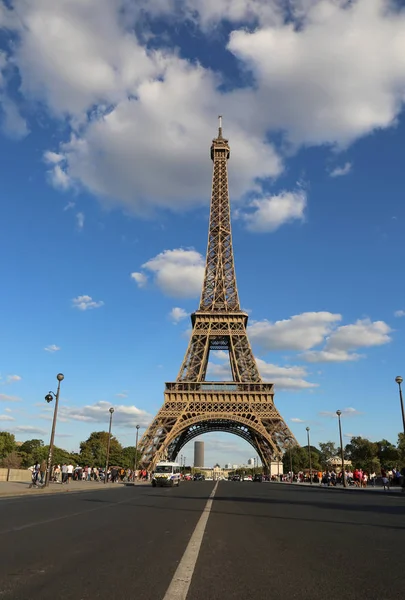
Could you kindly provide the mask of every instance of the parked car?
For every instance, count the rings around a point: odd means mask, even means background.
[[[199,473],[198,473],[194,475],[194,481],[203,481],[205,480],[205,476],[203,474]]]
[[[253,480],[255,482],[262,482],[263,480],[263,476],[260,474],[255,474]]]

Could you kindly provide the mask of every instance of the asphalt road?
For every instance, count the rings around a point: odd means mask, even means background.
[[[403,561],[405,553],[405,498],[387,495],[303,488],[277,484],[242,482],[221,482],[216,491],[187,597],[188,600],[284,600],[294,598],[313,600],[355,599],[402,600],[405,596]],[[112,490],[0,500],[0,598],[10,600],[133,600],[163,600],[214,486],[214,482],[185,482],[179,488],[125,487]]]

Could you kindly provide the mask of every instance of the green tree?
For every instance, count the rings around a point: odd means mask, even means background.
[[[121,453],[121,457],[119,465],[126,469],[128,468],[133,469],[135,462],[135,446],[124,447]],[[141,457],[141,454],[138,449],[137,453],[138,455],[137,464],[139,465]]]
[[[307,446],[302,447],[294,446],[291,450],[292,468],[294,473],[295,473],[309,469],[309,455]],[[320,469],[320,453],[318,449],[312,446],[311,447],[311,458],[312,468],[314,471]],[[283,466],[284,472],[290,472],[290,450],[287,450],[283,457]]]
[[[400,467],[405,467],[405,434],[403,433],[399,433],[398,438],[398,443],[397,445]]]
[[[21,459],[22,463],[22,467],[28,468],[37,462],[41,462],[42,460],[46,459],[47,455],[47,451],[45,446],[43,440],[37,439],[32,439],[24,442],[18,449]]]
[[[8,454],[2,459],[0,463],[3,468],[14,469],[19,469],[22,461],[20,456],[19,453],[14,450]]]
[[[384,439],[383,440],[376,442],[377,448],[377,456],[381,464],[384,468],[391,469],[399,465],[400,454],[399,450],[395,445]]]
[[[28,454],[32,454],[36,451],[44,446],[44,444],[43,440],[39,439],[33,439],[25,441],[19,448],[19,451]]]
[[[107,452],[108,438],[108,432],[100,431],[102,432],[93,432],[88,439],[80,444],[80,459],[82,466],[88,465],[100,467],[105,465]],[[110,447],[110,464],[120,465],[122,458],[122,447],[118,440],[113,436],[111,436]]]
[[[328,461],[332,458],[336,457],[338,450],[334,442],[329,441],[324,443],[319,443],[320,451],[319,461],[323,468],[328,467]]]
[[[350,443],[345,446],[345,455],[352,463],[353,467],[357,468],[361,468],[368,472],[374,472],[378,473],[380,471],[381,467],[378,456],[378,448],[377,444],[359,436],[352,438]]]
[[[0,459],[2,459],[15,450],[15,436],[8,432],[0,432]]]

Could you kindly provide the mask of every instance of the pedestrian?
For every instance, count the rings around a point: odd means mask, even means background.
[[[72,464],[69,463],[69,465],[67,465],[67,478],[66,483],[69,484],[72,479],[73,475],[74,468]]]
[[[390,484],[389,479],[387,476],[387,472],[383,469],[382,468],[381,473],[384,490],[388,489],[389,491],[390,487]]]

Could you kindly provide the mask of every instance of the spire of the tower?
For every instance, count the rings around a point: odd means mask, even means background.
[[[212,141],[211,150],[211,158],[213,162],[213,173],[210,218],[205,274],[199,311],[208,312],[240,311],[239,301],[236,283],[232,245],[230,206],[228,184],[227,164],[230,154],[229,141],[222,137],[222,116],[218,116],[219,122],[218,137]]]
[[[219,122],[218,137],[219,138],[221,139],[223,137],[222,134],[222,115],[219,115],[218,120]]]

